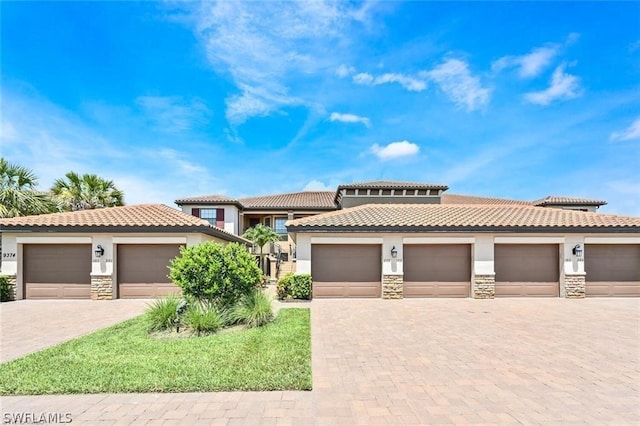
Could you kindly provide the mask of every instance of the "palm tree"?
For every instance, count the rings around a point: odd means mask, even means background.
[[[254,244],[258,246],[260,251],[260,263],[263,274],[266,274],[265,267],[265,263],[263,257],[263,246],[267,244],[279,241],[280,236],[270,227],[261,224],[257,224],[254,228],[253,226],[244,232],[243,237],[251,240]]]
[[[0,158],[0,217],[4,218],[11,217],[41,214],[58,211],[56,204],[51,200],[47,193],[40,192],[36,190],[37,182],[37,178],[33,172],[25,167],[7,162],[4,158]]]
[[[54,197],[61,205],[63,210],[70,211],[85,210],[106,207],[119,206],[124,205],[123,200],[123,192],[119,190],[111,180],[106,180],[94,174],[86,174],[80,175],[74,172],[70,172],[65,175],[65,179],[57,179],[50,190]]]

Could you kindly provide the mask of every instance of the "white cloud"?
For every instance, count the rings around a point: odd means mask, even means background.
[[[448,59],[430,71],[420,73],[434,81],[453,103],[459,107],[464,107],[469,111],[477,110],[484,106],[489,102],[491,90],[482,86],[481,82],[479,78],[471,74],[468,64],[462,60],[458,59]]]
[[[205,123],[210,112],[205,103],[198,99],[186,100],[180,97],[141,96],[136,99],[136,103],[142,110],[150,121],[154,123],[154,127],[162,131],[170,133],[178,133],[190,130],[197,125]]]
[[[316,180],[312,180],[308,183],[307,183],[303,189],[303,191],[326,191],[335,190],[336,186],[331,184],[332,183],[326,184],[322,181]]]
[[[420,92],[426,89],[427,85],[424,79],[397,73],[386,73],[375,77],[368,73],[360,73],[353,76],[354,83],[361,85],[375,86],[385,84],[394,83],[398,83],[407,90],[410,91]]]
[[[336,70],[336,75],[337,75],[341,78],[347,77],[347,76],[352,74],[355,72],[355,68],[352,66],[348,66],[344,64],[341,64]]]
[[[418,145],[405,140],[402,141],[389,143],[388,145],[382,146],[375,144],[371,147],[371,151],[381,160],[387,160],[410,156],[416,155],[420,149]]]
[[[564,72],[565,64],[562,64],[554,70],[550,84],[548,88],[542,91],[525,93],[525,100],[531,103],[545,106],[557,100],[567,100],[579,97],[582,93],[580,85],[579,78],[573,75]]]
[[[549,66],[554,58],[558,55],[560,46],[558,45],[547,45],[549,46],[535,48],[528,54],[520,56],[504,56],[493,62],[492,67],[493,71],[500,71],[512,67],[517,68],[520,78],[531,78],[537,76]]]
[[[241,124],[251,117],[268,115],[281,108],[293,105],[305,105],[310,102],[301,95],[292,91],[290,82],[301,75],[306,78],[327,69],[340,69],[337,55],[327,55],[328,45],[335,45],[349,34],[349,26],[367,20],[369,6],[341,2],[320,1],[312,2],[283,2],[278,4],[278,10],[274,13],[273,3],[267,2],[220,1],[215,3],[204,2],[192,13],[196,24],[196,31],[205,48],[209,61],[218,72],[228,73],[240,92],[227,98],[227,119],[233,125]],[[348,66],[342,71],[350,72]]]
[[[331,123],[336,121],[346,123],[361,123],[368,127],[370,126],[370,122],[369,118],[347,113],[341,113],[333,112],[330,116]]]
[[[613,132],[610,136],[609,141],[621,141],[636,140],[640,139],[640,117],[638,117],[625,129],[621,131],[617,132]]]

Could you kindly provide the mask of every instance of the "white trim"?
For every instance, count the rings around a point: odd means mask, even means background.
[[[475,244],[475,237],[403,237],[403,244]]]
[[[496,244],[561,244],[565,243],[565,237],[495,237],[494,242]]]
[[[384,238],[380,237],[321,237],[311,237],[311,244],[382,244]]]
[[[113,243],[116,244],[187,244],[187,237],[113,237]]]
[[[25,237],[16,237],[16,243],[19,244],[77,244],[81,243],[84,244],[92,244],[92,237],[63,237],[57,236],[35,237],[23,236]]]
[[[585,237],[584,242],[586,244],[640,244],[640,237],[632,237],[628,238],[620,237]]]

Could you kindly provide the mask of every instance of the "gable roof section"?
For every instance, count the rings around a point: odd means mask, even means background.
[[[208,195],[188,197],[176,200],[175,202],[177,205],[192,204],[201,204],[205,205],[209,204],[218,205],[235,205],[239,207],[243,207],[238,200],[222,195],[216,194],[214,195]]]
[[[589,199],[581,198],[570,197],[554,196],[549,196],[532,202],[533,205],[538,206],[601,206],[607,204],[607,202],[602,200]]]
[[[335,210],[336,208],[333,198],[334,196],[334,191],[305,191],[298,192],[241,198],[238,201],[243,205],[245,209],[305,209],[328,210]]]
[[[453,205],[429,204],[368,204],[342,210],[295,220],[287,222],[287,229],[291,232],[341,231],[346,232],[378,232],[383,231],[404,232],[453,231],[488,232],[502,231],[517,232],[545,232],[556,231],[575,232],[587,230],[591,232],[640,232],[640,218],[556,209],[547,209],[531,206],[503,205],[471,205],[467,204]]]
[[[248,240],[223,230],[210,224],[206,221],[161,204],[145,204],[97,209],[0,219],[0,231],[40,231],[78,232],[97,231],[128,232],[198,232],[218,237],[224,240],[249,244]]]

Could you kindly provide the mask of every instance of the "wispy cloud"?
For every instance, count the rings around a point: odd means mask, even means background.
[[[344,64],[341,64],[336,70],[335,74],[341,78],[342,78],[346,77],[354,73],[356,69],[352,66],[348,66]]]
[[[610,136],[609,141],[619,141],[640,140],[640,117],[637,117],[628,127],[621,131],[613,132]]]
[[[203,2],[193,15],[196,21],[196,30],[206,50],[209,61],[217,71],[229,74],[240,93],[228,97],[226,116],[231,125],[238,125],[255,116],[266,116],[279,109],[287,106],[305,104],[308,100],[292,91],[288,82],[293,78],[301,75],[308,76],[330,67],[336,69],[339,63],[331,63],[339,58],[326,56],[326,43],[343,39],[350,25],[367,20],[368,6],[339,2],[286,2],[278,4],[278,12],[274,13],[273,4],[268,2]]]
[[[530,92],[525,94],[525,100],[531,103],[545,106],[557,100],[567,100],[579,97],[582,93],[579,77],[564,72],[566,64],[562,64],[554,70],[549,87],[544,90],[536,92]]]
[[[336,186],[330,182],[331,183],[325,184],[324,182],[317,180],[312,180],[306,184],[303,189],[303,191],[328,191],[335,190]]]
[[[332,122],[355,123],[359,123],[363,124],[367,127],[370,127],[370,119],[366,117],[359,116],[354,114],[333,112],[330,116],[330,121]]]
[[[205,123],[210,112],[206,105],[203,101],[198,99],[186,100],[180,97],[141,96],[136,99],[136,103],[142,110],[148,120],[152,122],[155,128],[162,131],[170,133],[178,133],[190,130],[194,127]]]
[[[385,146],[381,146],[377,144],[372,145],[371,150],[372,153],[382,160],[388,160],[417,155],[420,150],[419,146],[406,140],[402,140],[404,141],[392,142]]]
[[[491,89],[483,87],[479,77],[472,75],[468,63],[460,59],[451,58],[446,60],[442,63],[430,71],[424,72],[422,74],[435,82],[456,106],[472,111],[484,107],[490,100]]]
[[[419,92],[425,90],[427,87],[426,81],[423,79],[398,73],[386,73],[378,76],[374,76],[368,73],[359,73],[353,76],[353,82],[360,85],[376,86],[379,85],[392,83],[396,83],[400,85],[408,91]]]

